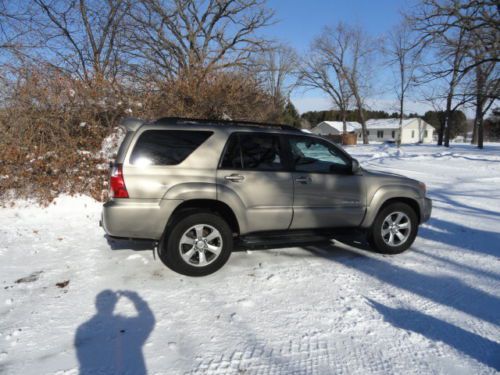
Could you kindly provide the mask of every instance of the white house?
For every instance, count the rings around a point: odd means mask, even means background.
[[[343,133],[343,122],[339,121],[324,121],[315,126],[312,130],[311,128],[312,133],[320,135],[337,135]],[[358,133],[361,128],[361,124],[357,122],[346,122],[346,129],[348,133],[354,132]]]
[[[368,135],[369,142],[393,142],[397,141],[399,133],[399,118],[390,118],[388,119],[375,119],[367,120],[366,124]],[[402,143],[428,143],[433,142],[435,128],[420,118],[403,119],[402,128]],[[331,135],[342,134],[343,130],[343,123],[339,121],[323,121],[311,130],[314,134],[323,135]],[[361,128],[361,124],[357,122],[347,122],[347,132],[355,132],[358,136],[358,140],[362,140]]]
[[[410,118],[408,119],[404,119],[402,125],[402,132],[401,143],[428,143],[432,142],[435,128],[420,118]],[[380,142],[393,141],[397,141],[399,134],[399,118],[391,118],[389,119],[372,119],[367,121],[366,124],[369,141],[376,141]],[[359,133],[359,138],[362,138]]]

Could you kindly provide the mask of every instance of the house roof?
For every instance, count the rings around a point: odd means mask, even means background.
[[[398,129],[400,120],[399,118],[390,118],[386,119],[371,119],[366,121],[366,125],[367,129]],[[409,118],[403,120],[402,126],[403,128],[409,125],[419,118]],[[429,123],[428,125],[425,121],[421,120],[427,127],[433,128]]]
[[[324,121],[322,122],[316,126],[316,128],[322,124],[325,124],[340,133],[344,132],[343,131],[343,122],[339,121]],[[361,124],[357,122],[346,122],[346,128],[347,132],[353,132],[358,130],[361,128]]]

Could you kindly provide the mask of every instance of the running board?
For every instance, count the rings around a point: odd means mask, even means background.
[[[321,234],[310,232],[278,232],[272,233],[252,234],[240,237],[236,246],[245,249],[264,249],[288,247],[309,245],[313,244],[329,242],[332,237],[331,235]]]

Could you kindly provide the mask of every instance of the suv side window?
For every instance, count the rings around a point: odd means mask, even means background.
[[[334,146],[326,142],[311,137],[303,136],[291,136],[287,137],[295,170],[300,172],[319,173],[337,173],[344,174],[350,172],[351,168],[351,163],[350,159]]]
[[[209,131],[173,130],[147,130],[142,133],[136,143],[131,155],[130,160],[131,164],[140,166],[155,165],[177,165],[183,161],[204,142],[214,133]]]
[[[237,133],[230,136],[221,164],[221,169],[237,169],[250,170],[273,171],[284,169],[282,152],[279,135],[260,133]]]

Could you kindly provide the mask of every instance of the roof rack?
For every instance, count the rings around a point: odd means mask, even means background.
[[[275,128],[283,130],[293,131],[297,132],[301,132],[301,129],[293,127],[294,126],[284,124],[266,123],[247,121],[230,120],[208,119],[185,118],[179,117],[166,117],[158,119],[154,122],[158,124],[164,123],[176,125],[185,124],[207,124],[221,126],[231,126],[235,125],[255,127],[268,128]]]

